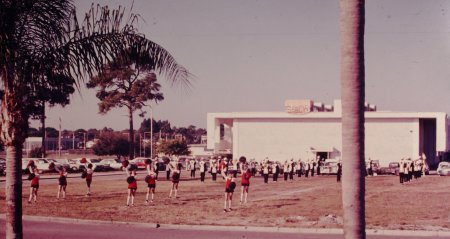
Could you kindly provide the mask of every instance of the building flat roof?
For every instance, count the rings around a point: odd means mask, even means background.
[[[286,118],[303,118],[307,119],[314,118],[329,118],[334,119],[341,118],[341,114],[337,112],[313,112],[302,114],[294,114],[283,112],[228,112],[226,113],[207,113],[208,117],[221,118],[227,118],[231,119],[235,118],[250,119],[275,118],[279,119]],[[444,112],[402,112],[380,111],[373,111],[369,112],[365,112],[365,118],[398,118],[396,119],[405,118],[432,118],[445,117],[448,115]]]

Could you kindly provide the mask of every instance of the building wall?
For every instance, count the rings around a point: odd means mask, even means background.
[[[295,118],[289,119],[236,119],[234,135],[234,148],[233,153],[234,157],[246,156],[251,159],[253,158],[259,161],[267,157],[273,160],[278,160],[282,161],[293,158],[296,159],[300,158],[305,159],[316,157],[311,150],[323,149],[335,151],[337,155],[340,155],[341,142],[340,141],[341,127],[339,119],[320,119],[320,122],[316,119]]]
[[[390,162],[399,161],[400,159],[409,157],[418,158],[419,154],[419,119],[366,119],[365,126],[365,153],[366,159],[370,158],[374,160],[379,160],[382,166],[386,165]]]
[[[301,115],[278,113],[257,112],[255,113],[218,113],[208,114],[208,148],[213,147],[220,141],[218,136],[219,124],[225,122],[231,126],[231,136],[232,152],[234,157],[245,156],[250,159],[255,159],[259,161],[267,157],[272,160],[282,161],[293,158],[310,159],[315,157],[315,151],[330,151],[330,158],[341,158],[341,123],[340,116],[336,113],[317,112]],[[410,157],[415,158],[419,157],[421,148],[420,135],[420,119],[436,119],[436,151],[444,152],[449,150],[448,120],[446,113],[421,113],[371,112],[366,114],[365,135],[365,153],[366,159],[370,158],[379,161],[383,167],[391,162]],[[427,156],[432,162],[434,155]],[[210,122],[216,124],[210,126]]]
[[[236,119],[234,124],[233,151],[234,157],[246,156],[247,158],[259,160],[269,157],[269,159],[282,161],[293,158],[311,159],[315,156],[315,151],[330,151],[330,158],[341,158],[341,151],[342,147],[341,136],[341,126],[340,119],[336,118],[334,119]],[[386,165],[390,162],[397,161],[404,157],[418,157],[419,153],[418,119],[367,119],[365,124],[366,134],[366,145],[365,154],[367,159],[369,158],[379,160],[382,165]]]

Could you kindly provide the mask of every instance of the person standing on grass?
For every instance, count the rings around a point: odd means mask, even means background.
[[[239,162],[236,158],[234,159],[233,159],[232,163],[233,177],[236,178],[237,176],[239,166]]]
[[[212,177],[212,181],[216,181],[218,168],[217,167],[217,163],[215,159],[212,159],[211,161],[210,170]]]
[[[203,183],[205,179],[206,169],[206,164],[204,160],[204,158],[201,158],[199,165],[200,166],[199,169],[201,178],[200,176],[201,183],[202,181]]]
[[[224,173],[228,173],[228,159],[225,157],[220,163],[220,167],[219,169],[223,177]],[[225,179],[224,177],[223,179]]]
[[[312,159],[311,166],[310,171],[311,169],[311,177],[314,177],[315,172],[316,168],[316,163],[315,159]]]
[[[337,182],[341,182],[342,168],[342,164],[340,162],[336,165],[338,166],[337,175]]]
[[[301,168],[302,170],[301,164],[301,160],[300,158],[296,164],[296,173],[298,177],[301,177]]]
[[[279,173],[280,173],[280,169],[278,161],[276,162],[272,165],[273,181],[276,182],[277,182]]]
[[[404,182],[404,159],[402,158],[399,163],[399,174],[400,184],[403,184]]]
[[[85,176],[87,188],[87,192],[86,196],[91,196],[91,185],[93,178],[93,174],[94,172],[92,168],[93,168],[93,166],[90,162],[89,164],[85,165]]]
[[[320,168],[320,167],[322,164],[322,160],[319,154],[317,157],[317,175],[321,175]]]
[[[146,203],[147,205],[149,203],[149,196],[151,192],[151,200],[150,202],[153,203],[155,191],[156,186],[157,174],[153,171],[149,171],[147,177],[146,175],[145,181],[148,185],[147,190],[146,199]]]
[[[37,203],[37,198],[39,186],[39,178],[40,180],[39,170],[36,168],[38,167],[31,167],[29,180],[30,179],[31,180],[30,189],[30,194],[28,202],[30,205],[33,199],[34,199],[34,202]]]
[[[196,164],[196,163],[195,159],[191,159],[189,162],[190,173],[190,177],[193,178],[195,178]]]
[[[59,173],[58,184],[59,182],[57,197],[58,201],[60,198],[60,194],[62,191],[62,198],[65,199],[66,195],[67,180],[67,176],[68,174],[64,167],[59,168],[61,169],[57,168],[56,169]]]
[[[173,197],[172,196],[172,192],[174,192],[174,198],[177,198],[178,185],[180,180],[180,171],[178,170],[174,170],[171,177],[172,181],[172,186],[170,191],[169,198]]]
[[[289,164],[287,160],[286,160],[283,166],[283,169],[284,181],[287,181],[288,180],[289,170]]]
[[[136,171],[134,170],[132,170],[127,178],[128,187],[127,204],[125,205],[130,206],[130,202],[132,207],[133,205],[134,207],[134,200],[137,189]]]
[[[235,187],[236,187],[236,184],[234,179],[230,173],[222,171],[222,176],[224,177],[225,181],[225,193],[224,208],[224,212],[232,211],[232,199]],[[228,208],[227,210],[227,206],[228,204]]]
[[[414,163],[412,159],[410,157],[409,162],[409,170],[408,168],[409,174],[409,181],[412,181],[413,177],[414,167]]]
[[[167,181],[170,180],[171,168],[170,160],[167,164],[165,169],[166,173],[166,179]]]
[[[427,168],[426,157],[425,153],[422,153],[421,159],[422,163],[421,162],[422,168],[422,176],[425,177]]]
[[[407,183],[409,180],[409,166],[410,168],[409,163],[407,159],[404,162],[404,183]]]
[[[250,167],[252,175],[252,176],[256,176],[256,166],[254,161],[251,161],[250,163]]]
[[[240,203],[247,203],[248,194],[250,183],[250,179],[252,176],[250,169],[247,169],[241,176],[241,192]]]
[[[269,165],[268,158],[266,158],[263,162],[262,168],[262,172],[264,180],[264,183],[268,184],[269,170]]]
[[[310,165],[310,160],[307,160],[305,163],[305,177],[307,178],[309,177],[309,173],[311,164]]]
[[[295,164],[293,159],[291,159],[291,162],[289,164],[289,179],[291,180],[295,179],[293,177],[295,168]]]

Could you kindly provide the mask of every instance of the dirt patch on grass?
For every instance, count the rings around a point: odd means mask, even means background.
[[[134,207],[126,207],[126,188],[125,175],[119,179],[113,180],[107,177],[94,178],[92,197],[85,197],[85,184],[78,180],[69,181],[67,200],[56,200],[57,179],[52,185],[41,185],[39,193],[39,202],[31,205],[27,204],[29,182],[24,182],[23,210],[25,215],[52,216],[98,220],[201,225],[228,225],[286,227],[342,228],[341,187],[333,176],[322,176],[311,178],[297,178],[293,181],[284,181],[264,183],[261,177],[252,178],[248,204],[239,205],[240,187],[237,188],[233,200],[233,212],[223,213],[223,204],[224,182],[219,178],[217,182],[212,182],[209,177],[204,184],[197,180],[181,181],[177,199],[169,199],[170,182],[160,180],[157,184],[155,202],[145,206],[146,184],[142,181],[138,181],[138,191]],[[450,197],[450,177],[429,176],[405,185],[400,185],[396,176],[379,176],[366,178],[366,216],[367,228],[380,229],[429,230],[450,230],[450,206],[447,202]],[[0,212],[5,213],[4,186],[0,190],[1,203]]]

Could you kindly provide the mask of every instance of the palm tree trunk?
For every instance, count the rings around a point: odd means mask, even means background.
[[[341,54],[341,77],[342,99],[342,156],[343,160],[342,187],[342,195],[344,218],[344,234],[345,238],[365,238],[365,197],[364,134],[364,95],[365,83],[364,78],[365,74],[364,61],[364,0],[340,0],[340,7]]]
[[[22,98],[20,90],[14,90],[14,87],[5,86],[5,92],[4,97],[1,103],[1,135],[5,145],[6,151],[6,182],[5,186],[6,202],[6,239],[20,239],[23,237],[22,230],[22,172],[22,149],[28,127],[28,118],[23,107],[24,105],[21,101]]]
[[[21,172],[22,164],[21,160],[22,156],[22,146],[17,145],[15,146],[6,146],[6,159],[7,163],[6,174],[6,190],[5,188],[6,196],[6,234],[8,239],[17,238],[23,238],[22,231],[22,185]]]
[[[133,120],[133,111],[131,107],[128,108],[129,112],[129,143],[130,141],[129,150],[129,158],[130,160],[134,159],[134,137]]]

